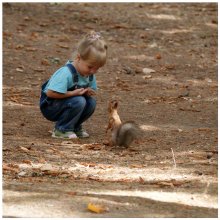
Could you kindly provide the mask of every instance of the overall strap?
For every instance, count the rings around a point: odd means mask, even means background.
[[[48,79],[46,82],[45,81],[41,87],[42,93],[43,91],[44,90],[46,86],[49,81]]]
[[[69,63],[65,65],[69,68],[69,69],[72,74],[73,82],[74,83],[76,83],[77,84],[79,80],[76,69],[75,68],[72,64]]]
[[[89,76],[89,80],[90,82],[93,81],[93,74]]]

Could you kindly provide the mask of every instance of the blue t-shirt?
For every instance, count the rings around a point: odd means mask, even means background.
[[[46,93],[48,89],[56,92],[65,94],[68,90],[74,86],[76,82],[73,82],[73,77],[71,72],[67,66],[63,66],[54,73],[49,80],[44,90],[44,93]],[[88,77],[84,77],[80,75],[77,71],[78,79],[77,85],[81,86],[90,85],[88,86],[94,90],[97,90],[97,87],[95,75],[93,75],[93,79],[91,82],[89,79],[89,75]],[[69,60],[67,63],[71,63]]]

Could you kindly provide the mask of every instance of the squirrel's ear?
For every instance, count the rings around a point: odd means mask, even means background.
[[[118,106],[118,101],[114,100],[116,101],[113,101],[113,107],[115,110]]]
[[[109,102],[109,104],[108,109],[110,113],[113,109],[117,109],[118,105],[118,101],[117,100],[113,100]]]

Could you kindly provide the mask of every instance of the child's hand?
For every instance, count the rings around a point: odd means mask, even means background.
[[[85,95],[92,96],[96,94],[96,93],[93,89],[89,88],[84,88],[86,89],[82,88],[78,88],[80,89],[76,89],[72,91],[71,92],[71,96],[81,96],[85,94]]]
[[[97,95],[96,94],[96,93],[93,89],[89,88],[87,88],[87,92],[85,94],[89,96]]]
[[[84,95],[87,91],[87,87],[86,89],[82,88],[78,88],[80,89],[76,89],[72,91],[73,96],[79,96]]]

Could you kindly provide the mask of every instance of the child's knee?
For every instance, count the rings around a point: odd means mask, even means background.
[[[96,106],[96,100],[94,98],[90,97],[89,102],[91,106],[95,108]]]
[[[69,101],[68,106],[74,109],[84,110],[83,109],[85,108],[86,104],[86,99],[82,96],[78,96],[71,98]]]
[[[92,110],[90,111],[94,111],[96,107],[96,100],[94,98],[90,97],[88,98],[87,99],[87,105],[89,108],[90,109]]]

